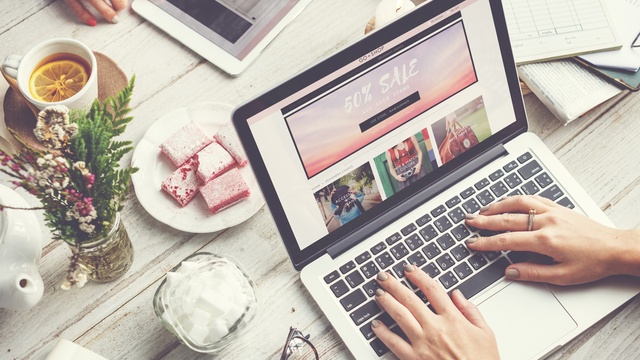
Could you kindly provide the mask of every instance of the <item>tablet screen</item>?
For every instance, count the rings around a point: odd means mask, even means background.
[[[243,60],[252,50],[300,0],[275,1],[271,0],[149,0],[154,4],[175,18],[239,60]]]

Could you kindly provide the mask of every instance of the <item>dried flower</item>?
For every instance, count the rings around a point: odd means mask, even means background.
[[[38,114],[36,127],[34,130],[35,137],[46,146],[55,149],[60,149],[66,146],[69,140],[78,134],[78,125],[74,123],[70,123],[69,114],[69,109],[63,105],[54,105],[46,108]]]

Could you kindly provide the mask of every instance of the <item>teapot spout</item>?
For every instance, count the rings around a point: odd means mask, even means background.
[[[39,302],[43,294],[44,287],[43,282],[39,274],[36,271],[35,274],[20,273],[16,276],[12,287],[4,300],[4,304],[0,304],[0,307],[13,310],[22,310],[30,308]]]

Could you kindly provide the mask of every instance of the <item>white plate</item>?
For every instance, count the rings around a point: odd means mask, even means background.
[[[165,192],[161,190],[161,184],[176,168],[161,152],[159,147],[166,139],[192,120],[199,124],[208,135],[212,136],[224,125],[231,120],[231,113],[233,109],[230,105],[215,103],[200,103],[174,110],[161,117],[151,125],[136,147],[132,159],[132,165],[139,168],[138,172],[132,175],[132,180],[138,200],[148,213],[156,219],[178,230],[194,233],[206,233],[218,231],[241,223],[253,215],[263,206],[265,202],[254,175],[249,164],[239,169],[252,194],[246,199],[216,214],[211,214],[202,196],[198,195],[188,204],[183,208],[170,196]]]

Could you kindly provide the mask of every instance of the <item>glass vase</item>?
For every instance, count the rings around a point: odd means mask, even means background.
[[[72,251],[78,256],[78,265],[81,271],[87,275],[88,279],[97,282],[110,282],[120,277],[125,274],[132,265],[134,254],[132,244],[122,221],[121,222],[120,213],[116,213],[112,226],[107,235],[83,242],[77,247],[72,247]]]

